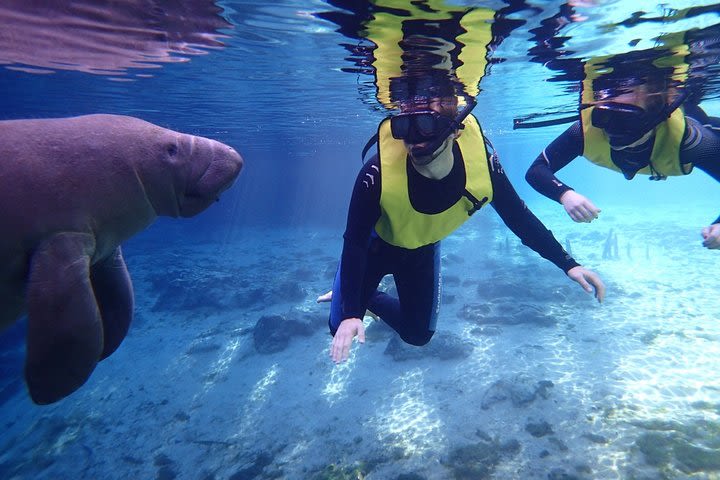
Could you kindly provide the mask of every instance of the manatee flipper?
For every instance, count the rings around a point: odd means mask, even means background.
[[[25,376],[31,398],[37,404],[53,403],[70,394],[84,384],[94,369],[103,351],[103,334],[100,312],[96,302],[89,276],[90,259],[95,247],[94,239],[90,234],[70,233],[58,233],[42,242],[31,257],[27,289],[28,317],[27,357],[25,367]]]
[[[132,285],[129,273],[122,255],[121,248],[117,247],[115,251],[107,258],[93,265],[90,270],[90,277],[97,304],[99,308],[103,326],[104,344],[101,360],[112,354],[118,347],[127,334],[132,318],[134,306],[134,298]]]

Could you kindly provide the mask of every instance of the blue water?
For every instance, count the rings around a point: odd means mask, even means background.
[[[562,179],[603,208],[601,219],[591,225],[573,224],[558,205],[536,193],[523,180],[528,165],[567,125],[513,131],[513,119],[535,114],[556,116],[577,110],[579,81],[549,62],[554,57],[573,61],[654,48],[665,35],[708,31],[707,48],[691,78],[700,87],[702,108],[720,117],[717,51],[720,5],[709,1],[632,2],[608,1],[446,2],[451,5],[508,10],[503,18],[514,26],[492,53],[474,111],[520,195],[579,261],[602,274],[609,288],[607,302],[600,307],[549,264],[521,245],[490,210],[443,242],[445,290],[437,337],[421,353],[403,350],[381,323],[368,320],[368,339],[342,367],[328,359],[327,308],[314,300],[330,288],[341,247],[347,207],[362,148],[388,110],[376,98],[372,75],[357,72],[357,46],[368,46],[328,19],[327,12],[358,15],[332,1],[245,1],[196,2],[209,8],[174,9],[174,2],[154,2],[150,11],[169,22],[164,52],[125,64],[141,47],[70,61],[51,48],[24,56],[12,31],[38,35],[31,18],[7,14],[25,9],[20,1],[0,5],[0,83],[0,119],[47,118],[106,113],[135,116],[167,128],[219,140],[240,151],[246,164],[235,185],[210,209],[191,219],[161,218],[123,246],[135,288],[136,310],[131,331],[117,352],[100,364],[86,385],[56,405],[33,406],[22,382],[24,320],[0,336],[2,423],[0,477],[16,479],[98,478],[217,479],[476,479],[629,479],[720,478],[720,330],[717,325],[717,253],[701,248],[699,230],[717,217],[720,197],[715,181],[700,171],[664,182],[630,181],[578,159],[562,171]],[[265,351],[257,327],[261,318],[284,322],[293,334],[285,346]],[[620,259],[602,259],[602,247],[611,230],[619,235]],[[540,54],[538,29],[565,11],[557,30],[547,34]],[[115,69],[88,68],[114,55],[118,61]],[[130,1],[114,9],[134,19]],[[205,27],[204,36],[187,36],[193,28]],[[361,12],[366,2],[347,2]],[[114,40],[130,33],[117,29]]]

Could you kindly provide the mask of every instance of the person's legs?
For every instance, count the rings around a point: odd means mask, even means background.
[[[393,274],[398,292],[399,300],[382,292],[376,292],[370,296],[368,308],[396,331],[406,343],[419,346],[427,344],[434,334],[440,302],[440,242],[413,250],[403,250],[402,253],[395,252]]]

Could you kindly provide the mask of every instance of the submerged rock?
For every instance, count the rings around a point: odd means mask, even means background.
[[[453,478],[457,479],[470,480],[489,478],[495,469],[505,457],[513,458],[520,450],[520,445],[518,441],[514,439],[506,442],[501,442],[496,439],[488,441],[483,440],[475,444],[462,446],[451,450],[447,458],[443,462],[453,473]]]
[[[316,330],[314,326],[307,322],[302,322],[295,320],[288,320],[284,315],[271,315],[261,317],[256,324],[253,333],[254,344],[257,351],[264,354],[276,353],[286,349],[292,337],[307,336],[312,335]]]
[[[467,358],[472,352],[473,346],[458,336],[448,333],[442,333],[434,336],[427,345],[419,347],[405,343],[401,338],[396,335],[392,337],[387,346],[384,353],[391,356],[396,361],[400,361],[427,358],[438,358],[442,360],[459,359]]]
[[[545,421],[540,421],[538,422],[528,422],[525,427],[525,430],[533,436],[538,438],[546,435],[553,434],[554,432],[551,425]]]
[[[280,298],[286,301],[296,303],[302,301],[307,297],[307,293],[300,283],[294,280],[287,280],[276,285],[274,289],[276,298]]]
[[[497,381],[490,386],[483,396],[481,403],[481,409],[487,409],[497,403],[507,400],[510,400],[515,407],[521,407],[530,404],[539,396],[545,399],[549,397],[549,390],[555,385],[550,381],[546,380],[535,382],[528,376],[524,374],[519,374],[509,380],[503,379]]]

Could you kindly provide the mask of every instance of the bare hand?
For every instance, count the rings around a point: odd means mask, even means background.
[[[349,318],[342,321],[336,332],[332,342],[330,355],[335,363],[341,363],[348,359],[351,344],[356,334],[360,343],[365,343],[365,331],[363,323],[360,318]]]
[[[589,223],[593,220],[598,218],[598,216],[601,211],[588,199],[584,196],[572,190],[568,190],[561,195],[560,201],[568,214],[575,222],[582,223]]]
[[[720,249],[720,224],[715,224],[703,228],[701,233],[703,238],[703,246],[709,249]]]
[[[577,266],[570,269],[567,274],[570,278],[581,285],[583,289],[589,293],[592,293],[594,287],[595,295],[599,303],[602,303],[605,295],[605,288],[604,284],[598,275],[594,272],[581,266]]]

